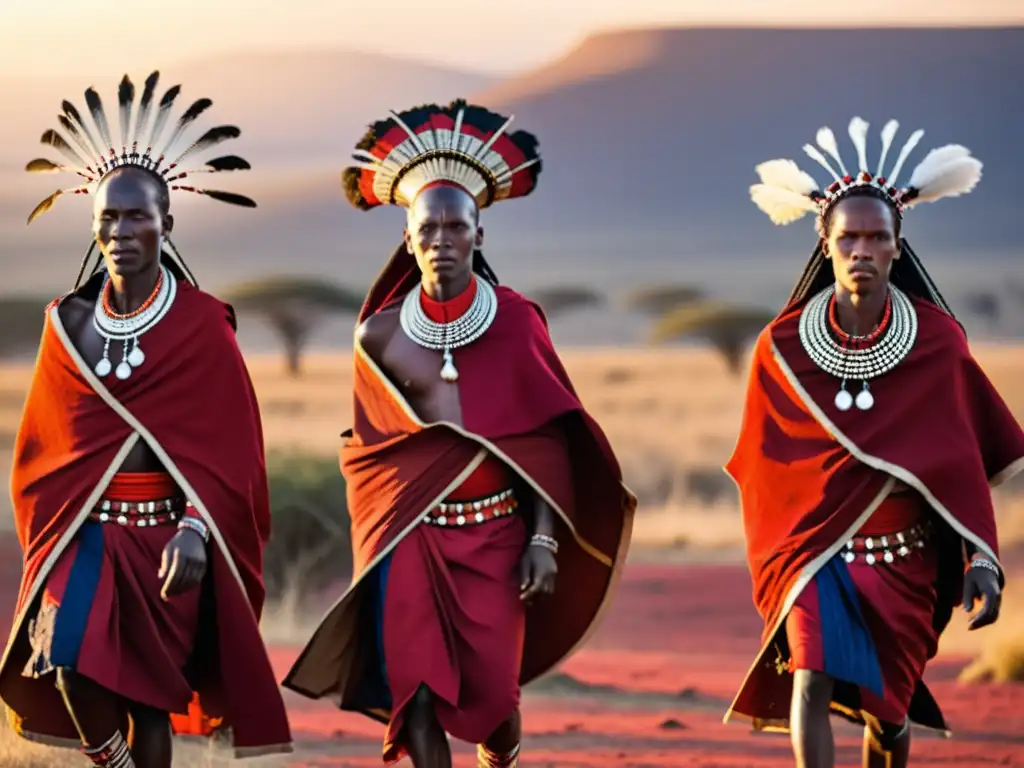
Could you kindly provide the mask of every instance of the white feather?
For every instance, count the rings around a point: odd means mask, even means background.
[[[816,138],[818,145],[830,155],[838,164],[844,176],[848,174],[848,172],[839,153],[838,146],[834,134],[830,128],[826,127],[821,127],[817,133]]]
[[[818,185],[814,178],[799,168],[795,161],[788,159],[776,159],[761,163],[755,169],[763,184],[789,190],[804,195],[809,195],[818,189]]]
[[[856,149],[858,160],[858,171],[869,172],[867,161],[867,149],[866,149],[869,124],[859,116],[852,118],[848,129],[849,135]]]
[[[978,159],[968,156],[962,156],[946,163],[919,187],[914,186],[918,189],[918,195],[912,200],[908,201],[906,207],[910,208],[920,203],[927,202],[933,202],[942,198],[959,196],[971,192],[980,180],[982,175],[982,164]]]
[[[927,185],[936,174],[941,174],[948,164],[970,155],[970,150],[960,145],[951,144],[931,150],[916,167],[911,176],[908,186],[919,189],[923,186]]]
[[[817,162],[831,174],[836,181],[841,181],[841,177],[832,167],[826,159],[817,148],[810,144],[806,144],[802,147],[806,154]]]
[[[774,186],[762,184],[755,184],[750,187],[750,195],[753,202],[777,225],[784,225],[800,219],[808,213],[818,211],[818,205],[811,199],[796,192]]]
[[[913,149],[915,148],[924,134],[923,129],[917,129],[909,138],[903,148],[891,173],[887,179],[887,185],[894,186],[899,173]]]
[[[878,166],[875,177],[884,177],[884,165],[899,126],[898,120],[890,119],[883,128],[881,133],[882,149]]]

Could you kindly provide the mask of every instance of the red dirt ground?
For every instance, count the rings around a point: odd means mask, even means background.
[[[552,676],[527,689],[524,698],[525,726],[523,764],[538,768],[646,768],[688,766],[723,768],[792,766],[788,737],[777,734],[753,734],[744,724],[721,724],[721,717],[757,650],[760,624],[751,603],[749,576],[741,566],[662,566],[630,565],[605,623],[587,646]],[[954,730],[954,738],[946,739],[919,732],[913,748],[914,766],[1024,766],[1024,685],[959,686],[954,679],[968,658],[939,658],[929,671],[928,679]],[[295,737],[305,748],[293,766],[377,766],[382,727],[361,717],[341,713],[326,705],[288,696]],[[835,722],[839,765],[859,765],[860,730],[844,722]],[[283,671],[294,656],[294,649],[274,648],[274,663]],[[458,744],[456,766],[472,766],[471,749]]]
[[[658,565],[630,564],[604,624],[586,647],[554,674],[524,692],[525,734],[523,764],[536,768],[672,768],[683,766],[710,768],[782,768],[793,764],[786,735],[753,733],[743,724],[722,725],[721,717],[757,650],[760,624],[751,604],[749,578],[744,568],[732,565]],[[912,763],[916,766],[1024,766],[1024,684],[960,686],[954,680],[967,658],[941,657],[929,669],[928,679],[955,733],[951,740],[917,732]],[[359,716],[341,713],[324,702],[313,702],[287,694],[297,751],[287,765],[326,768],[378,766],[382,726]],[[20,558],[3,545],[0,570],[0,624],[6,625],[20,568]],[[860,730],[836,721],[839,765],[859,765]],[[271,656],[282,675],[299,649],[274,647]],[[472,748],[456,743],[456,766],[473,766]]]

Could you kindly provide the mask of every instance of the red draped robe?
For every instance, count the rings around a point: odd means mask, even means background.
[[[235,338],[231,308],[188,284],[180,283],[172,309],[142,340],[147,359],[127,380],[99,379],[76,350],[53,303],[48,309],[38,357],[15,446],[11,486],[16,528],[24,553],[23,574],[12,631],[0,666],[0,694],[19,733],[27,738],[63,746],[79,746],[79,739],[51,676],[36,678],[21,676],[31,650],[26,631],[51,573],[74,544],[78,532],[127,454],[141,440],[147,444],[211,530],[205,588],[212,597],[201,612],[188,672],[193,692],[183,690],[178,713],[188,713],[189,701],[230,728],[237,756],[289,751],[291,739],[284,706],[258,627],[264,597],[261,554],[271,532],[263,439],[256,398]],[[113,651],[108,659],[90,660],[98,676],[117,691],[118,656]],[[123,626],[153,619],[121,610],[115,619]],[[158,588],[158,580],[143,573],[136,586]],[[145,681],[125,681],[132,690],[145,690]],[[114,596],[97,594],[94,605]],[[101,577],[98,589],[111,588]],[[157,595],[146,602],[158,605]]]
[[[803,303],[788,307],[760,336],[755,348],[740,437],[726,469],[739,486],[756,607],[765,622],[762,647],[727,715],[749,718],[757,728],[787,728],[793,678],[784,664],[785,622],[788,614],[814,576],[877,511],[898,479],[920,496],[954,539],[967,541],[998,564],[996,527],[990,488],[1024,468],[1024,433],[971,354],[965,336],[955,320],[932,303],[914,299],[920,328],[912,351],[895,369],[870,383],[875,402],[871,411],[839,411],[832,403],[840,382],[813,364],[798,338],[798,323]],[[907,632],[890,634],[875,643],[884,657],[886,641],[927,643],[944,629],[962,590],[963,548],[939,561],[932,626],[916,638]],[[942,715],[923,683],[918,679],[909,708],[910,720],[944,730]]]
[[[374,574],[385,558],[404,549],[402,560],[394,559],[388,579],[388,602],[403,569],[431,573],[431,603],[440,606],[460,636],[451,647],[428,640],[419,659],[393,661],[406,670],[419,663],[424,681],[437,682],[448,722],[462,731],[461,737],[481,741],[513,711],[518,691],[488,699],[483,718],[469,711],[481,697],[486,680],[465,686],[463,673],[497,675],[512,662],[521,685],[546,672],[573,652],[593,630],[618,577],[628,545],[635,499],[622,484],[619,466],[604,434],[583,408],[554,349],[540,307],[514,291],[497,286],[498,308],[494,322],[478,340],[455,351],[463,423],[424,423],[356,339],[354,388],[355,422],[341,450],[341,467],[346,479],[354,554],[354,575],[349,588],[329,611],[285,679],[285,686],[311,698],[330,697],[344,710],[355,710],[387,723],[397,705],[378,671],[381,665],[374,634]],[[420,518],[461,486],[488,457],[496,457],[556,512],[559,546],[557,591],[526,609],[524,634],[514,643],[499,640],[500,654],[492,659],[486,645],[489,630],[518,632],[515,613],[522,608],[501,597],[488,604],[498,590],[476,592],[464,575],[455,594],[443,578],[486,557],[493,557],[495,571],[516,565],[527,539],[518,517],[482,523],[467,537],[468,530],[427,530]],[[401,250],[368,298],[360,320],[418,288],[418,276]],[[390,762],[402,754],[391,730],[383,757]],[[518,583],[511,583],[511,602],[518,600]],[[385,609],[385,647],[389,644],[388,613]],[[418,549],[420,565],[404,554]],[[472,620],[491,624],[472,632]],[[494,573],[480,579],[494,583]],[[489,659],[502,669],[489,669]]]

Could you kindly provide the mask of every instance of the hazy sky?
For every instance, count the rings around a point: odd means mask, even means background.
[[[1024,0],[835,0],[593,0],[283,0],[0,0],[0,73],[5,75],[121,71],[244,48],[315,46],[347,47],[397,54],[475,68],[506,70],[532,66],[558,55],[589,32],[606,27],[676,23],[781,24],[1024,24]]]

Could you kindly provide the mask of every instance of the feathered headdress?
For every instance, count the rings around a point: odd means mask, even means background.
[[[511,119],[459,99],[447,107],[435,105],[422,106],[400,113],[391,112],[389,117],[373,124],[354,152],[355,163],[343,171],[343,182],[347,197],[355,207],[366,210],[383,205],[410,206],[416,195],[426,187],[438,184],[457,186],[467,191],[482,209],[498,201],[528,195],[534,190],[542,166],[535,137],[523,131],[507,132]]]
[[[898,187],[896,182],[908,158],[923,136],[923,129],[912,133],[902,148],[891,170],[886,174],[885,164],[898,128],[897,120],[889,120],[881,132],[881,154],[874,172],[868,168],[867,147],[868,122],[855,116],[849,124],[848,131],[857,153],[857,166],[851,174],[841,157],[834,134],[827,126],[819,129],[816,139],[818,146],[834,160],[839,170],[835,169],[818,148],[808,144],[803,147],[805,153],[827,170],[835,180],[822,190],[812,176],[801,170],[792,159],[776,159],[761,164],[755,168],[762,182],[749,187],[752,200],[775,224],[786,225],[809,213],[822,215],[854,190],[866,187],[874,188],[900,214],[917,204],[965,194],[974,189],[981,177],[982,164],[962,145],[947,145],[930,151],[913,171],[906,186]],[[954,314],[921,261],[904,237],[900,240],[901,258],[893,262],[889,280],[906,292],[933,303],[955,318]],[[834,282],[833,271],[825,254],[823,240],[819,237],[817,244],[782,311],[786,311]]]
[[[72,146],[61,132],[51,128],[42,135],[41,142],[58,150],[69,164],[64,165],[42,158],[27,163],[26,170],[33,173],[71,172],[85,181],[80,186],[57,190],[39,203],[28,216],[28,224],[51,208],[58,198],[66,194],[90,194],[106,175],[119,168],[132,166],[144,169],[165,182],[170,190],[180,190],[201,194],[222,202],[247,207],[257,207],[252,199],[238,194],[177,183],[191,176],[200,174],[250,169],[250,163],[235,155],[222,156],[183,170],[181,164],[183,160],[241,134],[239,127],[228,125],[212,127],[193,141],[181,142],[192,123],[213,104],[207,97],[196,100],[181,114],[166,140],[161,140],[181,89],[178,84],[167,90],[157,104],[151,128],[148,124],[160,72],[155,71],[146,79],[133,126],[132,117],[136,88],[126,74],[118,88],[120,142],[115,145],[100,97],[92,86],[83,93],[94,126],[90,129],[79,110],[68,100],[62,101],[62,114],[57,117],[61,127],[76,146]],[[170,253],[190,280],[195,282],[172,244],[166,241]],[[77,286],[94,247],[94,241],[84,257]]]
[[[829,172],[834,181],[822,190],[812,176],[802,170],[791,159],[777,159],[764,162],[755,168],[762,182],[749,187],[752,200],[775,224],[784,225],[800,219],[807,213],[821,214],[858,187],[874,187],[901,213],[917,204],[965,194],[973,190],[981,177],[982,162],[971,156],[969,149],[959,145],[947,145],[930,151],[912,172],[907,187],[897,187],[897,180],[909,156],[924,134],[924,130],[917,130],[909,136],[890,171],[886,173],[885,164],[898,128],[897,120],[890,120],[881,131],[881,156],[873,172],[868,166],[867,149],[868,122],[859,117],[853,117],[847,130],[857,152],[857,165],[851,173],[841,158],[834,133],[828,126],[820,128],[816,137],[818,148],[808,143],[803,148],[805,153]],[[834,167],[818,147],[835,161]]]

